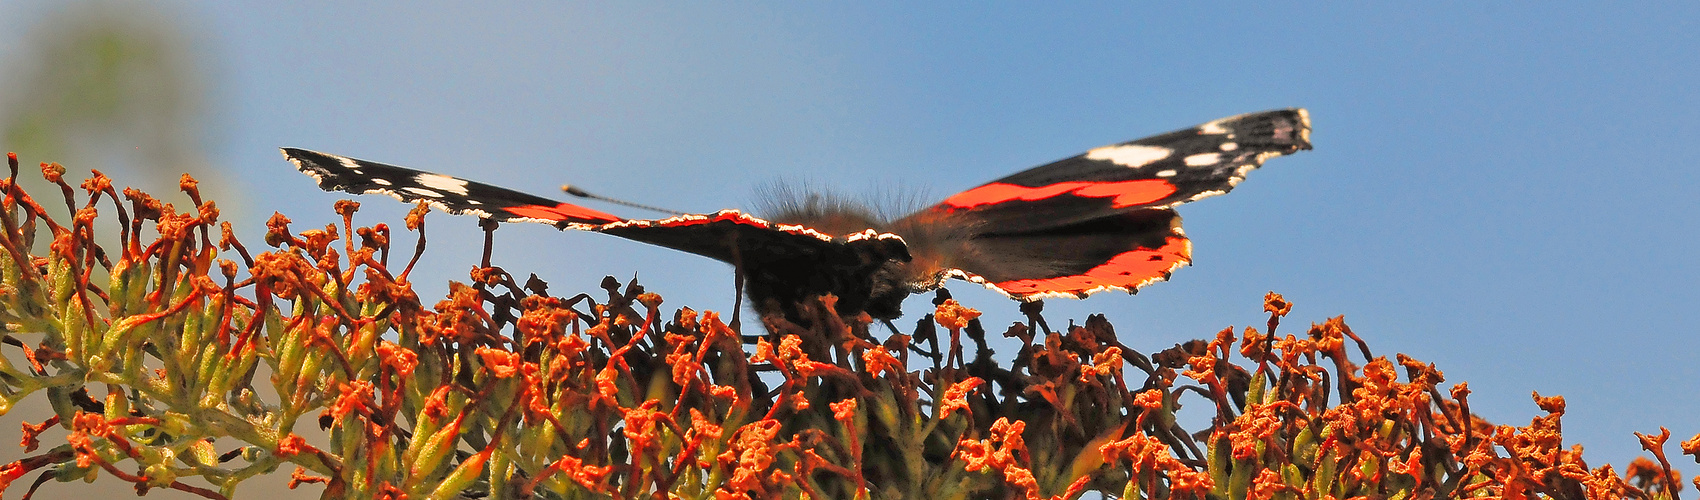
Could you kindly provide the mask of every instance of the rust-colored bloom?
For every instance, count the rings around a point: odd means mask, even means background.
[[[847,423],[854,420],[856,413],[858,404],[856,398],[849,398],[838,402],[830,403],[830,407],[836,420]]]
[[[346,218],[351,217],[360,209],[361,204],[357,201],[344,199],[334,202],[333,207],[334,212]]]
[[[411,350],[392,342],[384,341],[379,344],[377,350],[382,363],[396,371],[398,375],[405,378],[411,376],[418,363],[417,354]]]
[[[112,425],[108,421],[103,414],[87,412],[78,412],[73,418],[71,427],[73,431],[94,436],[105,436],[111,433],[113,429]]]
[[[106,192],[112,190],[112,183],[110,179],[98,170],[91,170],[91,177],[86,179],[81,183],[80,187],[84,189],[87,194],[93,194],[99,192]]]
[[[288,489],[295,489],[302,484],[323,483],[328,483],[330,479],[322,477],[314,476],[307,474],[306,469],[298,466],[291,474],[291,480],[288,484]]]
[[[55,162],[51,163],[42,162],[40,167],[44,177],[48,181],[56,184],[63,181],[63,176],[66,171],[65,167]]]
[[[623,419],[625,423],[623,433],[627,439],[634,453],[644,453],[654,450],[658,450],[660,445],[657,440],[658,424],[666,415],[653,410],[657,400],[649,400],[639,407],[623,410]]]
[[[1164,403],[1164,396],[1162,391],[1157,389],[1151,389],[1137,393],[1132,403],[1137,406],[1152,410],[1161,409]]]
[[[294,433],[290,433],[279,440],[277,447],[276,452],[279,457],[288,458],[293,457],[305,451],[308,447],[304,438]]]
[[[1566,404],[1562,395],[1549,397],[1541,397],[1538,392],[1532,392],[1532,396],[1538,407],[1549,413],[1557,415],[1562,415],[1565,411]]]
[[[611,467],[605,466],[584,465],[584,460],[568,455],[562,457],[555,462],[554,469],[561,471],[570,479],[582,486],[593,491],[599,491],[601,484],[611,471]]]
[[[1636,432],[1635,434],[1641,442],[1643,448],[1650,452],[1654,452],[1663,448],[1664,444],[1669,438],[1671,433],[1667,428],[1661,427],[1661,434],[1655,436]]]
[[[1264,310],[1279,316],[1285,316],[1290,313],[1293,306],[1290,302],[1286,301],[1281,294],[1270,291],[1265,296]]]
[[[1688,455],[1695,456],[1697,463],[1700,463],[1700,434],[1696,434],[1695,436],[1687,440],[1681,442],[1679,445],[1684,455]]]
[[[1422,449],[1419,447],[1415,447],[1410,451],[1406,460],[1402,461],[1398,460],[1397,457],[1391,457],[1387,463],[1389,472],[1400,474],[1410,475],[1416,479],[1418,485],[1421,485],[1426,475],[1422,465]]]
[[[965,438],[958,442],[955,456],[964,461],[966,471],[982,471],[988,469],[1002,469],[1004,466],[1017,463],[1017,453],[1025,452],[1025,442],[1020,434],[1025,430],[1026,422],[1018,420],[1013,422],[1005,418],[1000,418],[991,426],[986,439],[980,440]]]
[[[530,296],[521,300],[522,315],[515,323],[515,327],[528,342],[546,341],[566,335],[566,327],[578,316],[572,310],[561,306],[558,299],[550,297]]]
[[[1138,432],[1124,439],[1109,442],[1099,446],[1098,450],[1106,462],[1114,463],[1125,460],[1131,462],[1134,471],[1154,470],[1155,466],[1165,458],[1170,458],[1169,447],[1161,441],[1142,432]]]
[[[1092,365],[1082,365],[1080,379],[1081,383],[1093,384],[1097,383],[1096,377],[1110,375],[1118,375],[1121,371],[1123,363],[1120,347],[1110,347],[1092,356]]]
[[[519,354],[505,350],[487,347],[479,347],[475,351],[483,360],[485,368],[496,378],[508,378],[513,376],[519,371],[522,360]]]
[[[771,363],[777,360],[773,346],[764,338],[758,339],[756,349],[749,359],[753,363]]]
[[[1254,478],[1247,499],[1268,500],[1274,498],[1276,494],[1285,491],[1294,491],[1293,487],[1286,485],[1280,474],[1273,470],[1265,468],[1258,472],[1258,475]]]
[[[782,426],[780,422],[770,419],[765,419],[741,426],[736,432],[734,441],[731,448],[720,456],[721,461],[733,464],[734,468],[733,475],[727,485],[731,491],[743,492],[747,491],[768,492],[765,481],[777,477],[765,474],[775,464],[777,451],[774,445],[774,440]]]
[[[279,212],[275,212],[268,220],[266,224],[268,230],[265,237],[265,241],[269,246],[278,247],[296,240],[288,227],[291,220]]]
[[[708,421],[705,415],[698,409],[693,408],[690,410],[691,418],[690,424],[692,430],[700,439],[716,440],[720,439],[723,433],[723,428],[719,425]]]
[[[366,413],[361,411],[370,405],[374,397],[374,388],[372,382],[362,381],[357,381],[350,383],[339,384],[339,393],[329,410],[334,417],[340,419],[355,413]]]
[[[862,357],[866,371],[876,377],[880,377],[887,373],[904,373],[905,369],[900,361],[883,346],[876,346],[863,352]]]
[[[1629,478],[1633,478],[1644,484],[1651,484],[1659,481],[1663,474],[1663,470],[1660,465],[1645,457],[1637,457],[1626,467],[1625,476]]]
[[[1197,498],[1204,498],[1208,492],[1215,488],[1215,481],[1207,471],[1197,471],[1177,464],[1166,471],[1170,481],[1171,489],[1177,495],[1187,495]],[[1358,500],[1356,496],[1353,500]]]
[[[1621,477],[1615,471],[1611,465],[1607,464],[1591,471],[1586,479],[1581,480],[1588,500],[1614,500],[1630,498],[1630,485]]]
[[[448,407],[447,398],[454,386],[448,385],[443,385],[436,388],[426,399],[422,412],[427,416],[434,419],[440,419],[448,414]]]
[[[967,327],[968,323],[982,315],[980,311],[963,306],[953,299],[948,299],[936,307],[934,316],[935,322],[946,329],[957,330]]]
[[[985,381],[977,377],[970,377],[950,386],[939,399],[939,418],[945,418],[955,411],[960,410],[969,410],[967,396]]]
[[[424,218],[429,211],[429,204],[422,201],[416,204],[414,208],[409,211],[405,218],[405,227],[411,231],[417,231],[423,226]]]

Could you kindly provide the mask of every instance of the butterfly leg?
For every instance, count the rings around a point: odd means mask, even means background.
[[[734,269],[735,283],[735,302],[729,325],[732,331],[741,333],[740,322],[742,307],[742,300],[745,295],[746,278],[740,249],[737,243],[737,234],[735,230],[727,235],[731,258]]]

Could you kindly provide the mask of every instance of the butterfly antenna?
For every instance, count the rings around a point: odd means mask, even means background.
[[[603,196],[590,193],[572,185],[562,185],[561,190],[570,195],[577,197],[596,200],[634,208],[673,215],[681,215],[685,212],[646,205]]]

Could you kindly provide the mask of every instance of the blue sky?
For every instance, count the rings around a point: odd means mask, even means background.
[[[1625,464],[1640,451],[1633,433],[1669,426],[1678,440],[1700,432],[1700,364],[1695,363],[1700,177],[1700,93],[1700,13],[1694,5],[1602,8],[1585,4],[1494,5],[1442,2],[1317,10],[1208,3],[1176,4],[791,3],[581,6],[542,2],[472,4],[238,1],[179,4],[213,78],[212,157],[245,191],[247,239],[258,246],[264,216],[280,210],[305,227],[332,221],[331,201],[278,156],[277,146],[302,147],[464,176],[549,196],[564,181],[604,194],[690,211],[753,206],[759,185],[776,180],[804,181],[853,193],[923,192],[933,199],[1084,150],[1244,112],[1298,106],[1311,109],[1315,150],[1272,161],[1231,194],[1181,207],[1196,263],[1134,297],[1112,294],[1046,303],[1052,325],[1105,312],[1128,343],[1148,352],[1232,326],[1261,325],[1263,292],[1275,289],[1297,303],[1285,332],[1340,314],[1382,355],[1402,352],[1439,365],[1451,382],[1470,381],[1472,410],[1499,423],[1523,425],[1537,413],[1528,393],[1567,397],[1566,439],[1586,446],[1591,464]],[[731,269],[718,262],[593,234],[562,234],[548,227],[505,226],[498,234],[497,263],[512,271],[537,272],[557,291],[592,290],[602,275],[633,276],[677,305],[724,310],[732,304]],[[441,274],[421,277],[422,296],[438,295],[475,263],[479,239],[475,219],[433,217],[428,260]],[[1015,303],[960,282],[951,290],[998,326],[1016,319]],[[398,222],[406,207],[382,197],[365,197],[364,220]]]

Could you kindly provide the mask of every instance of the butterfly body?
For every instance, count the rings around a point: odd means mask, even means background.
[[[1023,171],[952,196],[935,205],[890,221],[858,206],[819,196],[786,202],[767,220],[730,209],[711,214],[688,214],[657,220],[625,219],[591,209],[453,177],[300,149],[284,148],[284,155],[325,190],[387,194],[402,200],[428,202],[446,211],[509,221],[542,222],[561,228],[594,231],[697,254],[734,264],[756,309],[792,314],[797,303],[829,292],[839,298],[839,313],[867,312],[875,318],[897,318],[902,299],[912,293],[936,288],[949,278],[968,280],[1021,300],[1063,296],[1082,297],[1101,290],[1133,290],[1168,277],[1172,271],[1191,262],[1191,248],[1173,206],[1228,191],[1267,159],[1310,148],[1308,114],[1302,109],[1286,109],[1229,117],[1161,135],[1097,148],[1082,154]]]

